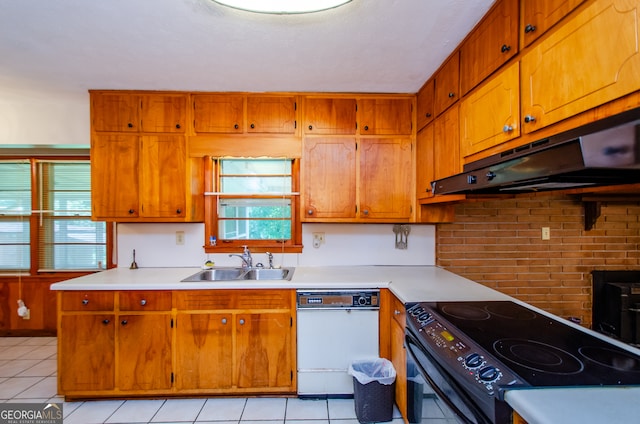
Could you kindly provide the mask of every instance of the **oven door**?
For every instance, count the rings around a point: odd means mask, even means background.
[[[463,423],[472,424],[490,424],[494,422],[487,417],[478,407],[468,394],[434,359],[430,353],[426,351],[408,330],[405,337],[407,352],[407,367],[419,372],[422,378],[427,381],[436,394],[457,416]],[[410,403],[422,400],[413,397],[408,400],[408,410],[412,410],[414,406]],[[420,422],[419,418],[412,422]]]

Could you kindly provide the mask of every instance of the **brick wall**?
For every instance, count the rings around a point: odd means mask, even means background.
[[[578,317],[587,328],[591,326],[591,271],[595,269],[610,270],[640,269],[640,204],[636,202],[614,203],[602,203],[600,217],[591,231],[584,231],[584,213],[582,203],[568,196],[540,193],[531,195],[520,195],[510,199],[472,202],[456,205],[456,222],[449,224],[438,224],[436,234],[436,263],[451,271],[563,317]],[[550,240],[541,240],[541,227],[550,227]]]

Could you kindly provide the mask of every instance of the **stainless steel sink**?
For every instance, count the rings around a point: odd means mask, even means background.
[[[252,268],[248,270],[240,268],[214,268],[206,270],[202,270],[180,281],[183,282],[223,281],[248,280],[291,280],[295,268],[279,268],[275,269],[261,268]]]

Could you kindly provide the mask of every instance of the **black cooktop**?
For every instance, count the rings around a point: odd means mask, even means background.
[[[448,302],[424,303],[450,323],[449,330],[459,333],[460,338],[464,338],[462,334],[482,347],[532,386],[617,385],[640,384],[640,356],[571,326],[560,320],[553,319],[511,301],[490,301],[486,302]]]

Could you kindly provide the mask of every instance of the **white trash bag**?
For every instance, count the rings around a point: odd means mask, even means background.
[[[359,383],[364,385],[374,381],[376,381],[384,385],[389,385],[393,384],[396,378],[396,372],[391,361],[384,358],[379,358],[375,359],[354,361],[348,368],[348,374],[354,376]]]

